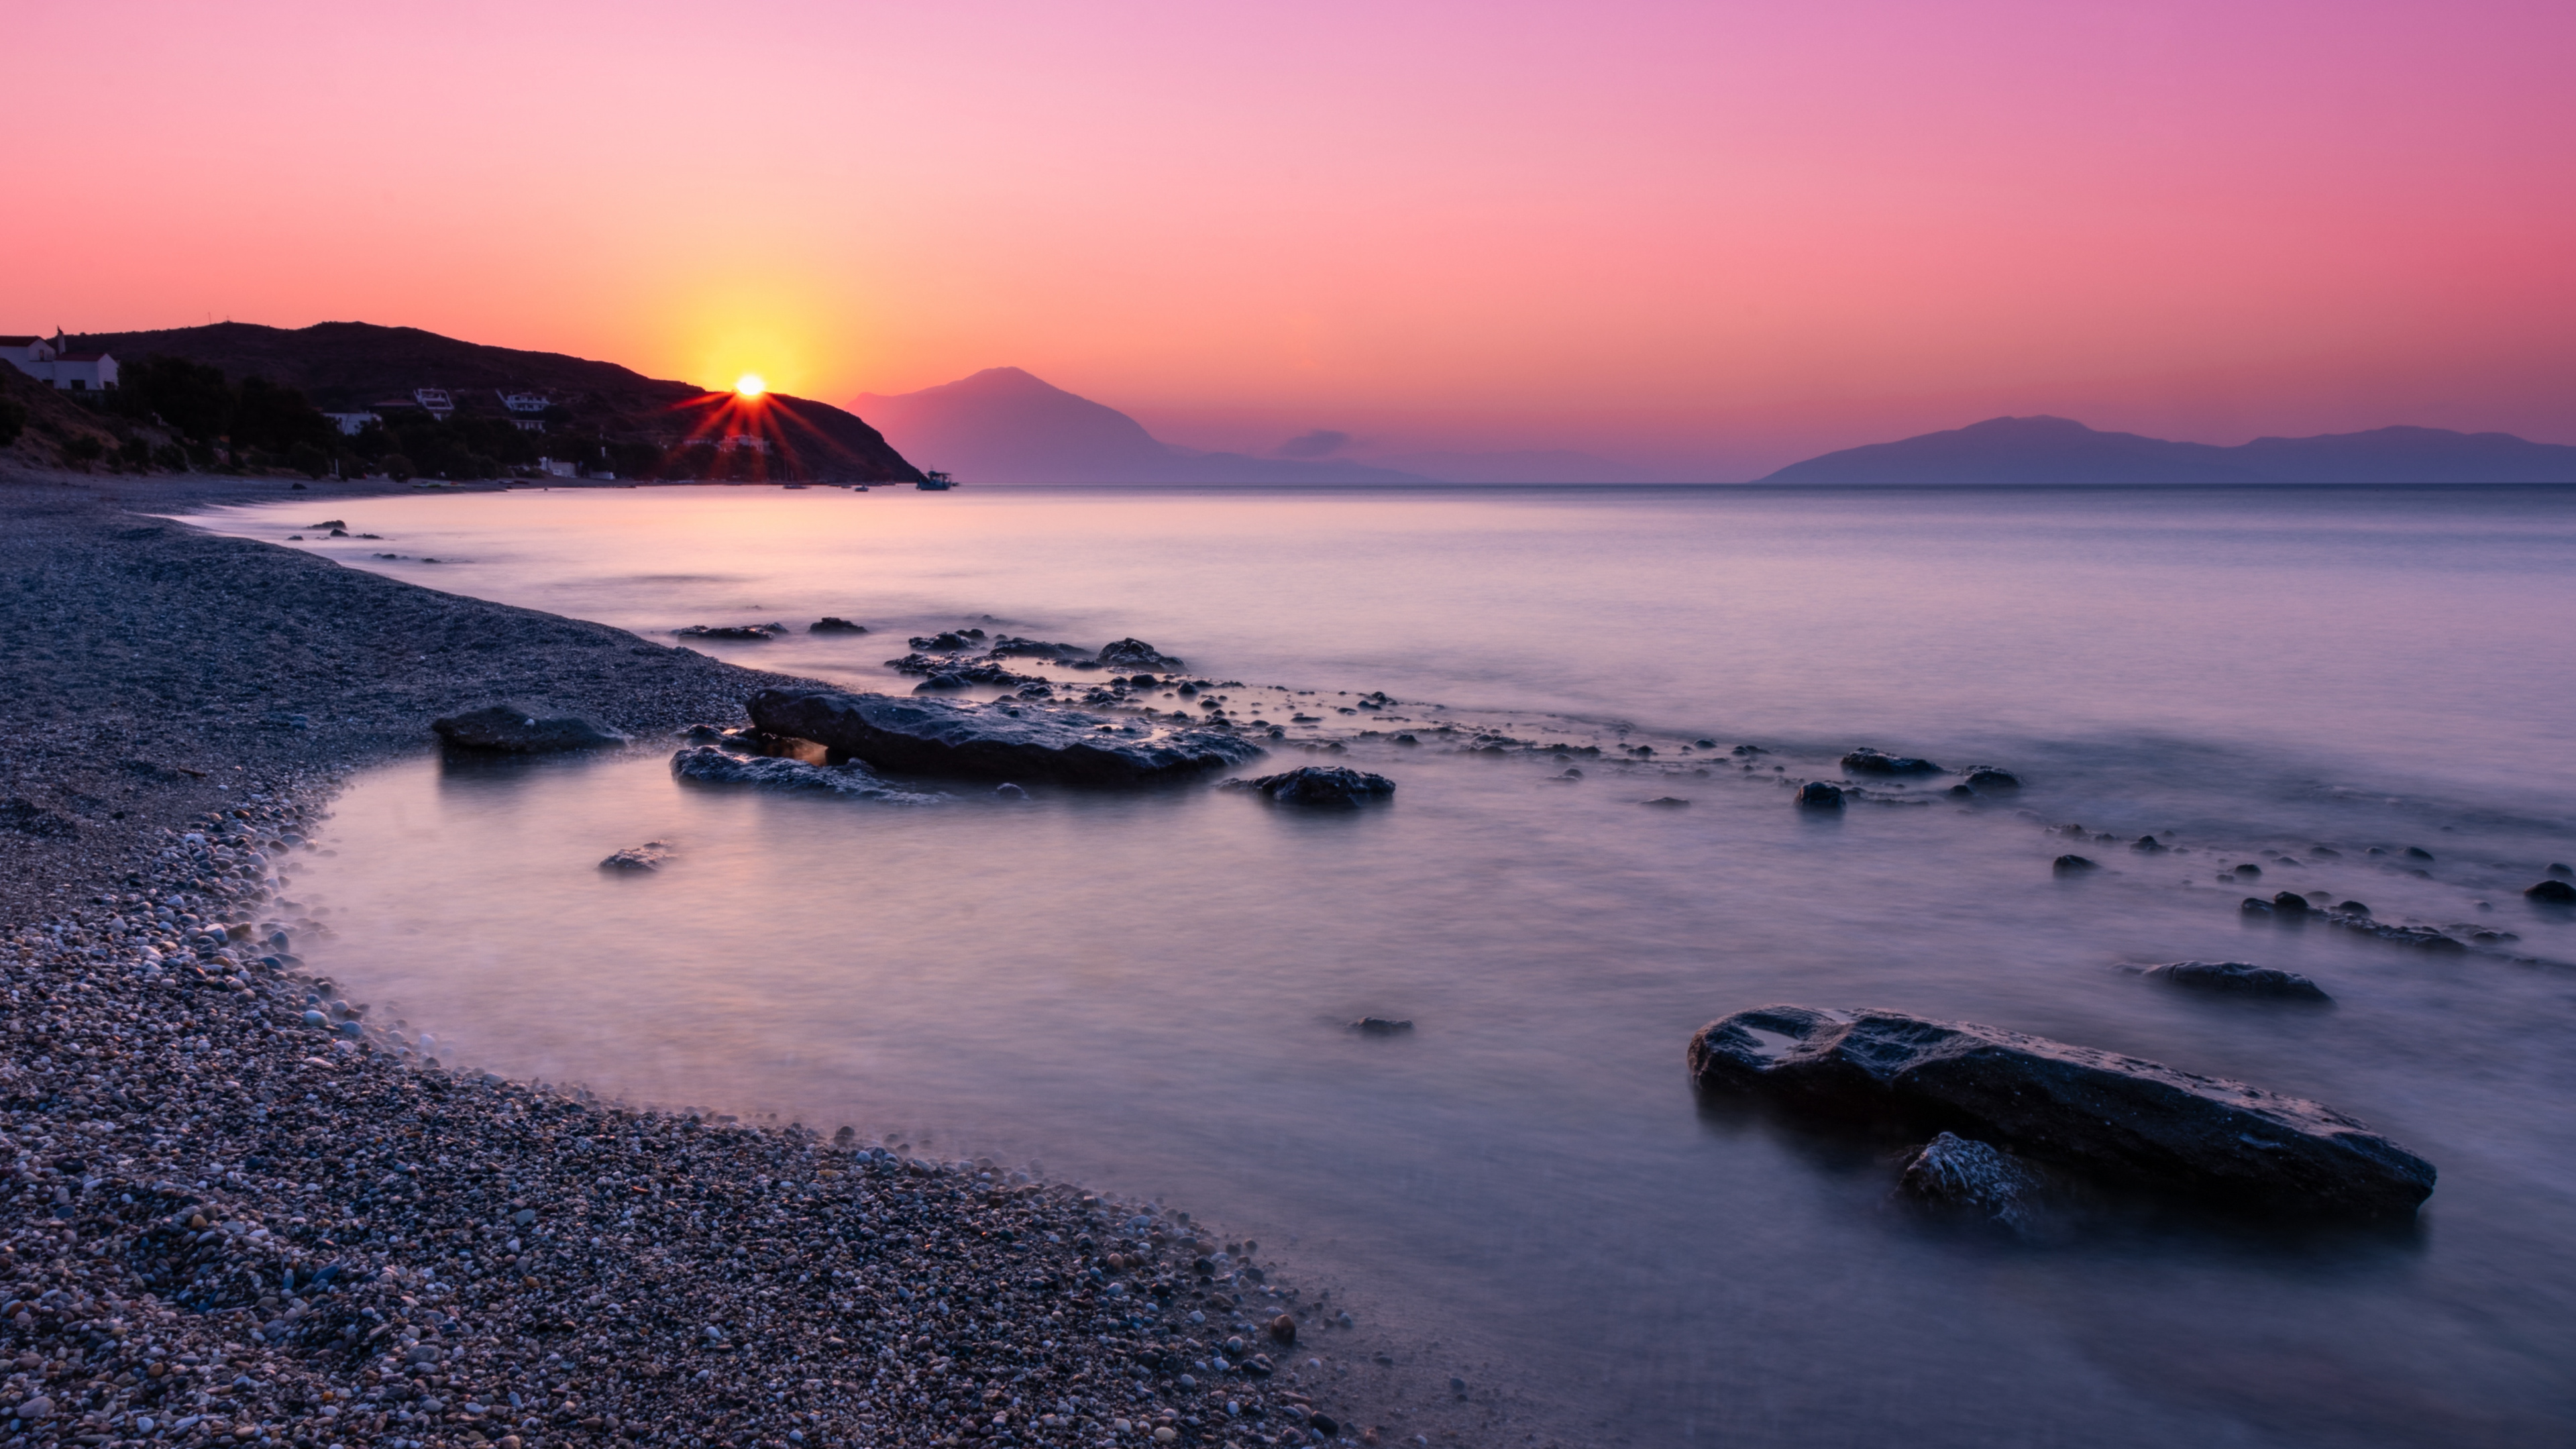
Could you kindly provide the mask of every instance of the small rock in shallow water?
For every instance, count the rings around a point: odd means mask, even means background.
[[[1345,809],[1392,797],[1396,784],[1385,777],[1344,767],[1308,766],[1274,775],[1221,782],[1221,788],[1250,790],[1278,804]]]
[[[1845,793],[1840,787],[1826,782],[1816,781],[1804,785],[1797,795],[1796,804],[1802,808],[1819,809],[1841,809],[1845,802]]]
[[[600,869],[623,872],[648,872],[657,870],[670,857],[673,848],[668,842],[656,840],[620,850],[600,861]]]
[[[1946,1131],[1939,1134],[1905,1165],[1899,1187],[1911,1199],[1928,1206],[1971,1213],[2019,1233],[2031,1227],[2031,1210],[2044,1185],[2040,1177],[2013,1157],[1983,1142],[1963,1138]]]
[[[693,625],[672,631],[675,636],[684,638],[752,642],[768,641],[784,636],[789,632],[783,624],[713,626]]]
[[[2141,837],[2132,844],[2131,849],[2143,853],[2164,853],[2168,848],[2153,835],[2149,834]]]
[[[1391,1019],[1372,1017],[1364,1017],[1349,1023],[1348,1030],[1362,1034],[1384,1036],[1414,1031],[1414,1023],[1409,1019]]]
[[[1657,807],[1686,807],[1691,803],[1688,799],[1677,797],[1666,796],[1646,800],[1640,803],[1648,806]]]
[[[2151,966],[2142,973],[2148,978],[2179,987],[2237,995],[2297,1000],[2328,1001],[2332,999],[2311,979],[2296,973],[2239,962],[2182,961]]]
[[[2022,783],[2016,775],[1996,767],[1980,766],[1967,771],[1964,777],[1966,784],[1980,790],[2017,790]]]
[[[1888,755],[1875,749],[1863,747],[1846,754],[1841,760],[1842,767],[1849,773],[1885,776],[1932,774],[1941,772],[1941,767],[1926,759]]]
[[[2052,864],[2053,872],[2060,875],[2083,873],[2098,869],[2098,863],[2086,857],[2074,854],[2064,854],[2055,858]]]
[[[2304,915],[2310,911],[2310,903],[2295,892],[2281,891],[2274,896],[2271,903],[2277,913],[2288,915]]]
[[[2533,885],[2522,892],[2527,898],[2537,903],[2560,905],[2576,905],[2576,887],[2563,880],[2547,879]]]
[[[865,626],[836,616],[826,616],[809,626],[808,633],[841,633],[856,634],[868,632]]]
[[[1179,658],[1165,655],[1145,641],[1127,637],[1102,647],[1097,656],[1098,664],[1107,668],[1143,669],[1170,672],[1185,668],[1184,662]]]

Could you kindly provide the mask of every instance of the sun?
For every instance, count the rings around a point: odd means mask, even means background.
[[[735,387],[735,391],[739,397],[747,400],[760,398],[766,390],[765,380],[757,374],[745,373],[738,378]]]

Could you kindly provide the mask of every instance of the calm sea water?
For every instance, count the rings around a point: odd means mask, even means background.
[[[1789,494],[1743,490],[1323,494],[671,489],[382,499],[323,505],[376,540],[305,543],[354,567],[635,629],[848,616],[878,632],[706,648],[727,658],[889,690],[904,635],[962,624],[1087,644],[1141,635],[1254,704],[1310,711],[1275,758],[1328,735],[1400,785],[1393,805],[1353,816],[1297,816],[1214,790],[997,799],[972,782],[931,810],[678,788],[662,742],[624,756],[465,766],[424,758],[361,777],[288,893],[331,923],[298,949],[448,1060],[654,1102],[790,1119],[1159,1198],[1265,1241],[1375,1328],[1453,1364],[1524,1432],[1745,1445],[2546,1445],[2576,1439],[2576,974],[2576,926],[2520,897],[2550,861],[2576,859],[2576,680],[2559,637],[2576,606],[2576,490]],[[1873,1150],[1700,1110],[1680,1070],[1688,1033],[1714,1016],[1765,1002],[1884,1006],[2032,1031],[2319,1098],[2435,1161],[2442,1183],[2413,1234],[2302,1234],[2150,1220],[2021,1245],[1935,1231],[1888,1204],[1892,1167]],[[1818,820],[1786,799],[1857,744],[2022,773],[2017,801],[1873,804]],[[2260,862],[2262,886],[2362,898],[2382,917],[2510,935],[2454,957],[2243,919],[2222,868]],[[2119,967],[2178,958],[2247,959],[2315,976],[2338,1004],[2294,1012],[2159,991]],[[1549,759],[1358,736],[1446,723],[1533,738],[1655,746],[1651,762]],[[271,540],[316,520],[302,503],[200,521]],[[656,876],[606,876],[600,857],[649,838],[679,847]],[[1363,690],[1392,694],[1399,722],[1342,713]],[[1359,1015],[1411,1018],[1409,1037],[1353,1036]],[[2050,859],[2072,848],[2107,868],[2059,879]],[[2150,858],[2120,843],[2150,830],[2185,848]]]

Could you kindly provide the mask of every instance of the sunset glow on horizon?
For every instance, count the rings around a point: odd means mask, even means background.
[[[2130,7],[2002,0],[1920,3],[1194,7],[1158,0],[1084,7],[777,4],[726,27],[676,3],[349,9],[257,0],[221,8],[123,2],[12,15],[22,109],[78,128],[14,153],[15,192],[47,220],[0,236],[0,332],[364,320],[606,360],[711,386],[752,371],[776,391],[838,403],[1012,365],[1133,414],[1170,442],[1260,452],[1318,428],[1350,433],[1354,450],[1571,448],[1712,476],[1744,476],[1815,451],[2011,414],[2060,413],[2101,427],[2217,442],[2411,423],[2576,440],[2576,133],[2562,113],[2576,8],[2501,0],[2447,7],[2293,0]]]

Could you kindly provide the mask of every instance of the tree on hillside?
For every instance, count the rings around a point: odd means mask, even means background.
[[[0,395],[0,446],[5,446],[15,441],[22,432],[28,416],[24,405],[14,398]]]
[[[220,368],[162,355],[151,355],[122,368],[120,389],[110,397],[116,410],[144,420],[156,416],[187,439],[211,440],[226,433],[232,419],[236,397]]]
[[[289,453],[299,444],[310,444],[318,450],[336,439],[338,429],[296,389],[269,383],[258,375],[245,378],[236,397],[229,431],[236,447],[249,447],[275,453]]]

